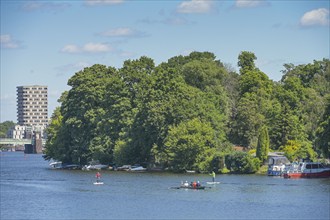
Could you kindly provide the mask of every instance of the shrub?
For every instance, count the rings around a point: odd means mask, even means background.
[[[235,152],[226,156],[226,165],[229,170],[234,173],[256,173],[259,168],[261,163],[259,159],[258,158],[254,158],[250,155],[248,153],[242,152]]]

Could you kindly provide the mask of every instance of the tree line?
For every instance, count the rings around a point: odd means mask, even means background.
[[[15,123],[11,121],[5,121],[1,123],[0,124],[0,138],[5,138],[7,137],[7,133],[9,129],[15,125]]]
[[[226,171],[249,173],[256,172],[267,157],[268,151],[283,151],[290,160],[305,158],[329,158],[330,130],[330,61],[326,59],[303,65],[284,64],[283,76],[279,82],[273,81],[255,65],[256,56],[253,52],[243,51],[238,56],[239,73],[217,60],[214,54],[209,52],[193,52],[187,56],[176,56],[156,66],[153,59],[144,56],[136,60],[126,60],[121,68],[108,67],[97,63],[74,74],[67,82],[71,89],[63,93],[59,99],[60,105],[52,114],[51,122],[47,130],[48,136],[44,158],[48,160],[53,159],[68,163],[85,164],[92,160],[98,160],[102,163],[111,164],[140,164],[159,167],[177,171],[188,170],[225,172]],[[247,153],[234,151],[232,145],[239,145],[256,152],[256,158]]]

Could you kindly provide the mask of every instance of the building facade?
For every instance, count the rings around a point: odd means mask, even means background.
[[[8,138],[17,139],[24,139],[25,137],[26,126],[14,125],[16,126],[14,126],[8,130],[7,135]]]
[[[47,86],[32,85],[34,86],[17,86],[17,113],[18,125],[24,126],[35,127],[39,127],[43,130],[48,124],[48,90]]]

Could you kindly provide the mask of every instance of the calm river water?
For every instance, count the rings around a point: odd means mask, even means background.
[[[218,175],[216,179],[222,183],[206,190],[194,190],[170,189],[170,187],[178,186],[181,181],[189,181],[198,180],[202,182],[210,181],[210,175],[154,173],[137,173],[102,171],[102,177],[104,185],[93,185],[95,172],[87,171],[52,170],[48,168],[48,162],[43,160],[42,155],[25,155],[21,152],[1,152],[1,214],[0,219],[330,219],[330,179],[303,179],[293,180],[276,177],[269,177],[261,175]]]

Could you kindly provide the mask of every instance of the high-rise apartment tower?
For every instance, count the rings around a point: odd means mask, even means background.
[[[48,124],[48,90],[47,86],[32,85],[34,86],[17,86],[17,110],[18,124],[22,126],[27,126],[36,127],[34,126],[46,127]]]

